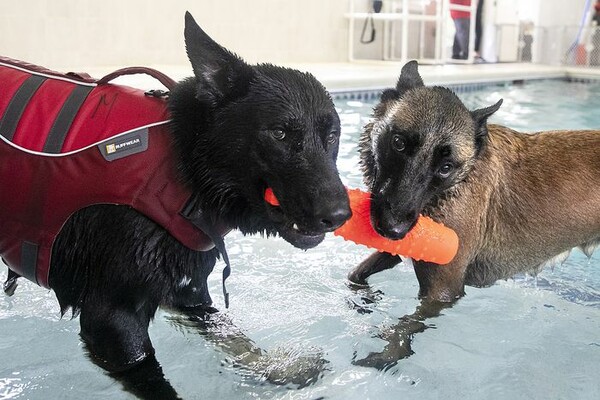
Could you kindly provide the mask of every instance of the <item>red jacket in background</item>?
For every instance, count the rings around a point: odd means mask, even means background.
[[[470,11],[452,10],[451,8],[450,13],[452,19],[470,18]],[[467,6],[471,6],[471,0],[450,0],[451,4]]]

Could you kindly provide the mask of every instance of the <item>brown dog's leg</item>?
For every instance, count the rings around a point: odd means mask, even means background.
[[[423,332],[431,326],[426,323],[427,319],[434,318],[440,315],[441,311],[452,306],[454,303],[446,303],[424,300],[417,308],[413,314],[403,316],[396,325],[382,329],[382,331],[376,336],[388,342],[381,352],[371,352],[365,358],[351,361],[353,364],[368,367],[372,367],[380,370],[384,370],[393,366],[400,360],[408,357],[414,353],[411,347],[413,336],[417,333]]]
[[[394,365],[401,359],[408,357],[413,354],[411,346],[414,335],[424,331],[430,327],[425,320],[439,316],[443,310],[452,306],[458,298],[464,295],[464,277],[466,253],[464,247],[450,264],[442,265],[417,261],[413,261],[414,269],[420,285],[419,297],[423,300],[413,314],[403,316],[396,325],[384,329],[376,336],[388,342],[381,352],[373,352],[363,359],[352,361],[357,365],[373,367],[379,369],[385,369]],[[372,259],[376,262],[372,268],[364,267],[366,276],[384,269],[391,262],[389,253],[387,258],[378,257],[375,253],[355,270],[361,272],[361,267]],[[377,261],[383,262],[388,261],[383,268]]]
[[[456,260],[446,265],[439,265],[431,263],[421,262],[414,262],[414,270],[420,285],[419,296],[422,299],[446,303],[455,301],[464,295],[464,272],[465,268],[461,266],[460,261]]]
[[[400,257],[383,252],[375,252],[361,263],[353,270],[349,273],[348,278],[354,284],[366,285],[368,277],[376,273],[392,268],[396,265],[401,262]]]

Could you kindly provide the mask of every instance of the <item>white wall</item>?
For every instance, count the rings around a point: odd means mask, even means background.
[[[348,53],[348,20],[343,16],[348,10],[349,0],[24,0],[0,0],[0,54],[61,70],[88,70],[92,67],[138,65],[188,65],[183,42],[183,17],[186,10],[191,11],[199,23],[217,42],[234,51],[250,62],[299,63],[324,62],[346,62]],[[519,0],[518,4],[529,3],[525,14],[533,17],[536,26],[579,25],[585,0]],[[377,43],[363,46],[365,51],[381,52],[382,30],[379,26]],[[371,0],[354,0],[358,7],[367,8]],[[486,0],[491,4],[502,3],[502,0]],[[486,31],[492,28],[489,24],[483,24]]]
[[[484,10],[482,56],[487,60],[493,62],[499,61],[510,62],[517,60],[517,50],[519,43],[519,25],[523,22],[531,22],[535,35],[533,47],[533,61],[554,64],[562,62],[566,44],[570,44],[575,38],[586,4],[586,0],[486,0]],[[594,4],[595,0],[591,0],[590,5]]]
[[[347,61],[347,20],[342,16],[347,9],[347,0],[179,0],[175,1],[155,0],[1,0],[0,5],[0,54],[25,60],[52,68],[86,68],[92,66],[152,65],[161,64],[182,65],[187,63],[183,41],[183,23],[185,10],[189,10],[203,29],[218,42],[251,62],[330,62]]]
[[[586,0],[527,0],[530,1],[538,1],[537,15],[533,22],[538,26],[545,27],[568,26],[579,26],[585,6]],[[592,0],[591,2],[592,6],[596,0]]]

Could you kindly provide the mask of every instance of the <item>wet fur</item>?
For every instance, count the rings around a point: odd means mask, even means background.
[[[210,39],[187,13],[185,31],[186,45],[195,76],[181,82],[171,93],[172,132],[175,137],[181,180],[195,193],[202,209],[210,219],[247,233],[279,234],[296,247],[306,249],[317,245],[328,231],[332,231],[350,216],[348,200],[335,166],[340,131],[339,120],[331,98],[321,84],[310,74],[266,64],[251,66]],[[63,314],[71,309],[75,315],[80,314],[81,336],[92,360],[123,382],[127,389],[144,398],[177,398],[176,392],[164,378],[147,331],[158,306],[191,314],[191,321],[201,321],[214,310],[205,282],[219,256],[216,249],[204,252],[192,251],[181,244],[159,225],[129,207],[112,205],[95,205],[79,211],[70,218],[58,236],[53,247],[49,283],[58,298]],[[262,197],[267,186],[273,188],[281,204],[278,208],[268,205]]]
[[[524,134],[499,125],[487,125],[487,119],[502,103],[470,112],[451,91],[442,87],[425,87],[417,71],[417,63],[411,62],[404,67],[396,88],[385,91],[381,102],[375,109],[373,122],[366,127],[360,141],[361,161],[366,183],[373,193],[372,222],[386,236],[402,235],[413,225],[418,213],[429,215],[455,230],[460,240],[459,252],[451,263],[442,267],[422,262],[414,262],[414,268],[420,284],[420,297],[434,301],[451,302],[464,295],[464,285],[487,286],[521,272],[537,272],[546,265],[561,261],[572,248],[581,247],[589,256],[600,241],[600,131],[558,131]],[[365,283],[368,276],[397,264],[401,259],[382,253],[373,255],[349,274],[350,281]],[[390,137],[397,134],[406,139],[406,150],[396,153],[390,145]],[[449,161],[454,167],[449,177],[441,179],[438,173],[440,165]]]

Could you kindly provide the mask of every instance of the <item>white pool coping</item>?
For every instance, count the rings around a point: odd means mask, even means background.
[[[508,82],[518,80],[569,78],[592,79],[600,79],[600,69],[569,67],[555,66],[524,63],[489,64],[459,65],[455,64],[439,65],[420,65],[419,71],[426,85],[451,85],[477,83]],[[403,63],[358,64],[329,64],[297,65],[296,68],[310,71],[331,91],[344,91],[388,87],[394,86],[400,73]]]
[[[600,68],[568,67],[526,63],[492,63],[488,64],[472,64],[420,65],[419,70],[426,85],[450,85],[474,83],[508,82],[517,80],[540,79],[572,78],[583,79],[600,79]],[[357,62],[353,63],[316,63],[286,64],[285,66],[309,72],[322,82],[327,89],[333,92],[344,91],[377,89],[394,86],[400,73],[403,63],[391,62]],[[117,82],[145,89],[153,89],[161,86],[151,78],[139,75],[120,78]],[[161,65],[152,66],[175,79],[179,80],[192,75],[191,67],[187,66]],[[98,78],[121,67],[99,67],[85,69],[93,76]]]

